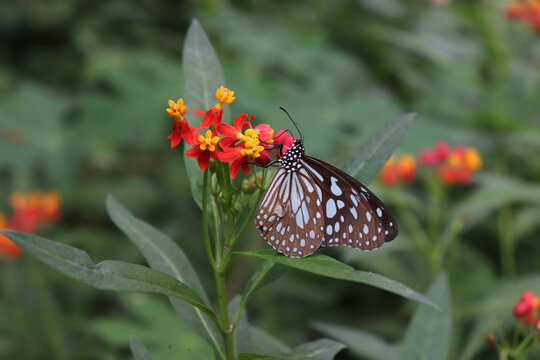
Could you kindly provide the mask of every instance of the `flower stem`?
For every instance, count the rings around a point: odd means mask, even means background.
[[[202,218],[203,234],[205,246],[207,253],[208,258],[211,265],[214,270],[216,270],[216,264],[213,256],[210,242],[210,238],[208,230],[207,217],[208,219],[207,208],[207,203],[208,181],[209,171],[205,171],[203,175],[202,198]]]
[[[216,282],[218,302],[220,314],[220,319],[221,331],[223,338],[225,347],[226,357],[227,360],[234,360],[235,356],[233,336],[233,328],[230,323],[228,311],[225,276],[223,269],[225,269],[227,264],[220,263],[215,273],[216,277]],[[222,259],[228,259],[225,255]]]

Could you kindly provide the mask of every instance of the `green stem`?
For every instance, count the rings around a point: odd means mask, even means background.
[[[202,198],[202,218],[203,234],[205,246],[207,253],[208,258],[211,265],[215,272],[216,269],[216,264],[213,256],[210,242],[210,238],[208,230],[207,219],[207,207],[208,177],[209,171],[205,171],[203,175]]]
[[[226,356],[226,360],[234,360],[235,358],[233,335],[234,328],[230,323],[228,309],[225,280],[225,274],[223,270],[227,264],[221,263],[218,267],[215,273],[216,277],[216,282],[218,302],[220,314],[220,322],[222,335],[224,340]],[[224,253],[223,259],[227,259]],[[227,249],[223,252],[226,253]]]
[[[508,277],[515,274],[515,241],[512,218],[512,210],[510,205],[506,205],[500,210],[498,216],[498,226],[500,253],[500,260],[502,272],[503,275]]]

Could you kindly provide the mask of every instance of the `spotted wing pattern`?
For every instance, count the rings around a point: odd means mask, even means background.
[[[314,158],[305,156],[302,161],[317,186],[322,189],[322,210],[324,214],[324,236],[321,247],[344,245],[365,250],[373,250],[394,239],[398,233],[397,224],[383,203],[369,190],[362,184],[351,176],[329,164]]]
[[[362,184],[351,176],[329,164],[317,159],[304,155],[304,148],[301,140],[295,140],[293,146],[279,158],[279,167],[257,211],[255,223],[264,238],[273,248],[289,257],[304,257],[313,253],[320,247],[344,245],[365,250],[371,250],[379,247],[385,242],[393,240],[398,234],[397,224],[382,202]]]
[[[322,190],[320,186],[315,184],[307,170],[302,168],[298,171],[288,172],[281,167],[276,173],[257,211],[255,222],[263,237],[273,248],[289,257],[304,257],[310,255],[320,247],[323,240],[324,216],[322,209]]]

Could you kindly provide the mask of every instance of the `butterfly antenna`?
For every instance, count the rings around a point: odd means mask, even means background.
[[[295,122],[287,111],[287,110],[282,107],[279,108],[283,111],[284,111],[291,121],[297,130],[301,137],[301,141],[303,142],[303,134],[301,130],[299,128],[297,123]]]

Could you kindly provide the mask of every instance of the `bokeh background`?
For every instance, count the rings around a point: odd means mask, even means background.
[[[525,288],[540,288],[540,161],[540,35],[535,27],[505,17],[505,1],[353,0],[317,1],[163,1],[13,0],[0,3],[0,212],[10,214],[9,196],[15,191],[57,191],[61,196],[62,220],[38,230],[40,235],[85,249],[95,260],[114,259],[144,264],[143,258],[106,216],[104,200],[110,192],[133,212],[173,237],[188,254],[209,290],[214,285],[202,245],[200,212],[192,200],[180,149],[171,150],[167,138],[173,123],[165,112],[168,100],[182,97],[183,85],[181,62],[183,40],[190,21],[197,16],[215,48],[224,69],[226,85],[238,94],[230,113],[248,112],[276,129],[291,126],[279,107],[284,106],[302,126],[308,154],[338,165],[372,131],[405,112],[419,113],[396,152],[414,154],[440,140],[475,147],[485,163],[471,185],[448,188],[444,200],[448,218],[462,219],[459,245],[452,249],[453,266],[448,266],[454,312],[451,359],[491,359],[497,355],[483,340],[495,318],[512,327],[512,306]],[[129,334],[138,336],[158,359],[208,359],[212,352],[173,311],[164,297],[100,292],[61,275],[24,254],[18,260],[0,259],[0,359],[129,359]],[[321,321],[371,333],[393,345],[400,342],[416,304],[366,286],[320,278],[290,270],[289,274],[256,295],[248,308],[249,321],[291,346],[324,336]],[[415,248],[411,233],[405,227],[395,243],[368,255],[349,249],[325,250],[356,267],[378,272],[423,293],[434,278],[426,258]],[[370,187],[399,214],[414,212],[421,221],[429,209],[427,191],[422,182],[386,187],[377,179]],[[229,294],[238,294],[256,262],[239,263],[229,279]],[[265,247],[253,228],[240,245],[247,249]],[[365,359],[352,347],[338,355],[338,359]]]

